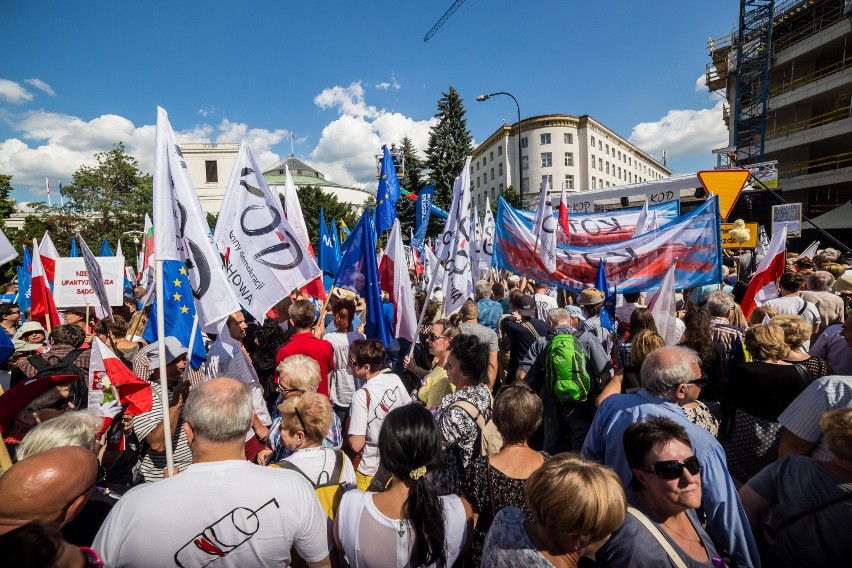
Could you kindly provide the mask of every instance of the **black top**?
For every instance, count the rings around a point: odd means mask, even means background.
[[[728,384],[731,405],[756,417],[776,422],[778,417],[786,408],[806,387],[814,379],[803,365],[785,365],[762,362],[749,362],[738,364]]]
[[[530,319],[520,323],[510,318],[503,318],[500,324],[501,332],[511,343],[509,361],[507,369],[507,383],[511,383],[515,381],[516,372],[519,366],[520,361],[539,337],[545,337],[550,329],[544,321],[534,318]],[[528,328],[527,324],[531,325],[537,332],[539,336],[535,336]]]

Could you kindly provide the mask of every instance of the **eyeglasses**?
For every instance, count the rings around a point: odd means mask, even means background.
[[[281,384],[279,383],[278,382],[277,388],[278,392],[285,395],[291,392],[303,392],[303,389],[295,388],[282,388]]]
[[[447,338],[447,336],[443,335],[437,335],[433,333],[431,333],[427,335],[427,340],[429,341],[433,341],[433,342],[440,338]]]
[[[61,397],[50,403],[38,406],[38,410],[48,409],[59,410],[66,410],[70,402],[70,397]]]
[[[709,382],[709,377],[702,373],[703,374],[699,377],[684,383],[688,385],[691,384],[701,388],[705,387]]]
[[[653,473],[662,479],[671,480],[680,478],[683,474],[684,468],[692,475],[698,474],[701,470],[700,462],[696,456],[692,456],[681,462],[676,460],[660,461],[648,467],[637,467],[636,469]]]
[[[300,412],[297,406],[295,404],[294,407],[294,412],[297,419],[304,433],[308,432],[304,422]]]
[[[351,368],[360,367],[358,366],[363,366],[363,365],[352,359],[349,359],[348,362],[348,366]]]

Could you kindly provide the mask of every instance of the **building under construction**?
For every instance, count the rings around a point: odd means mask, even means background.
[[[805,215],[813,217],[839,206],[852,199],[852,14],[852,0],[741,0],[739,17],[735,28],[728,36],[710,39],[708,46],[711,60],[707,66],[706,83],[709,90],[720,93],[728,102],[722,116],[729,130],[729,148],[716,150],[722,167],[736,163],[747,165],[777,161],[779,192],[787,202],[802,202]],[[772,196],[758,192],[739,202],[735,214],[753,219],[769,215],[766,205],[778,203]]]

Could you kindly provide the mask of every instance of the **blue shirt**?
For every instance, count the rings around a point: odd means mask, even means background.
[[[500,303],[490,299],[482,298],[476,303],[479,310],[478,323],[490,328],[495,331],[499,320],[503,313],[503,308]]]
[[[582,449],[583,456],[611,467],[620,476],[625,487],[629,486],[633,473],[627,462],[622,442],[624,432],[629,425],[648,417],[661,416],[672,420],[685,428],[691,442],[694,453],[699,459],[701,465],[702,509],[707,517],[708,529],[718,543],[728,551],[735,566],[743,567],[760,566],[760,558],[743,508],[737,494],[737,490],[727,469],[724,450],[717,440],[706,430],[689,421],[679,406],[643,390],[634,393],[609,396],[598,409]]]

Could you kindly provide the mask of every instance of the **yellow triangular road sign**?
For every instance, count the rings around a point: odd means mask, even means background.
[[[734,169],[730,170],[711,170],[699,171],[697,175],[707,193],[719,196],[719,205],[720,215],[722,219],[727,219],[742,190],[745,186],[749,178],[750,174],[749,170],[743,169]]]

